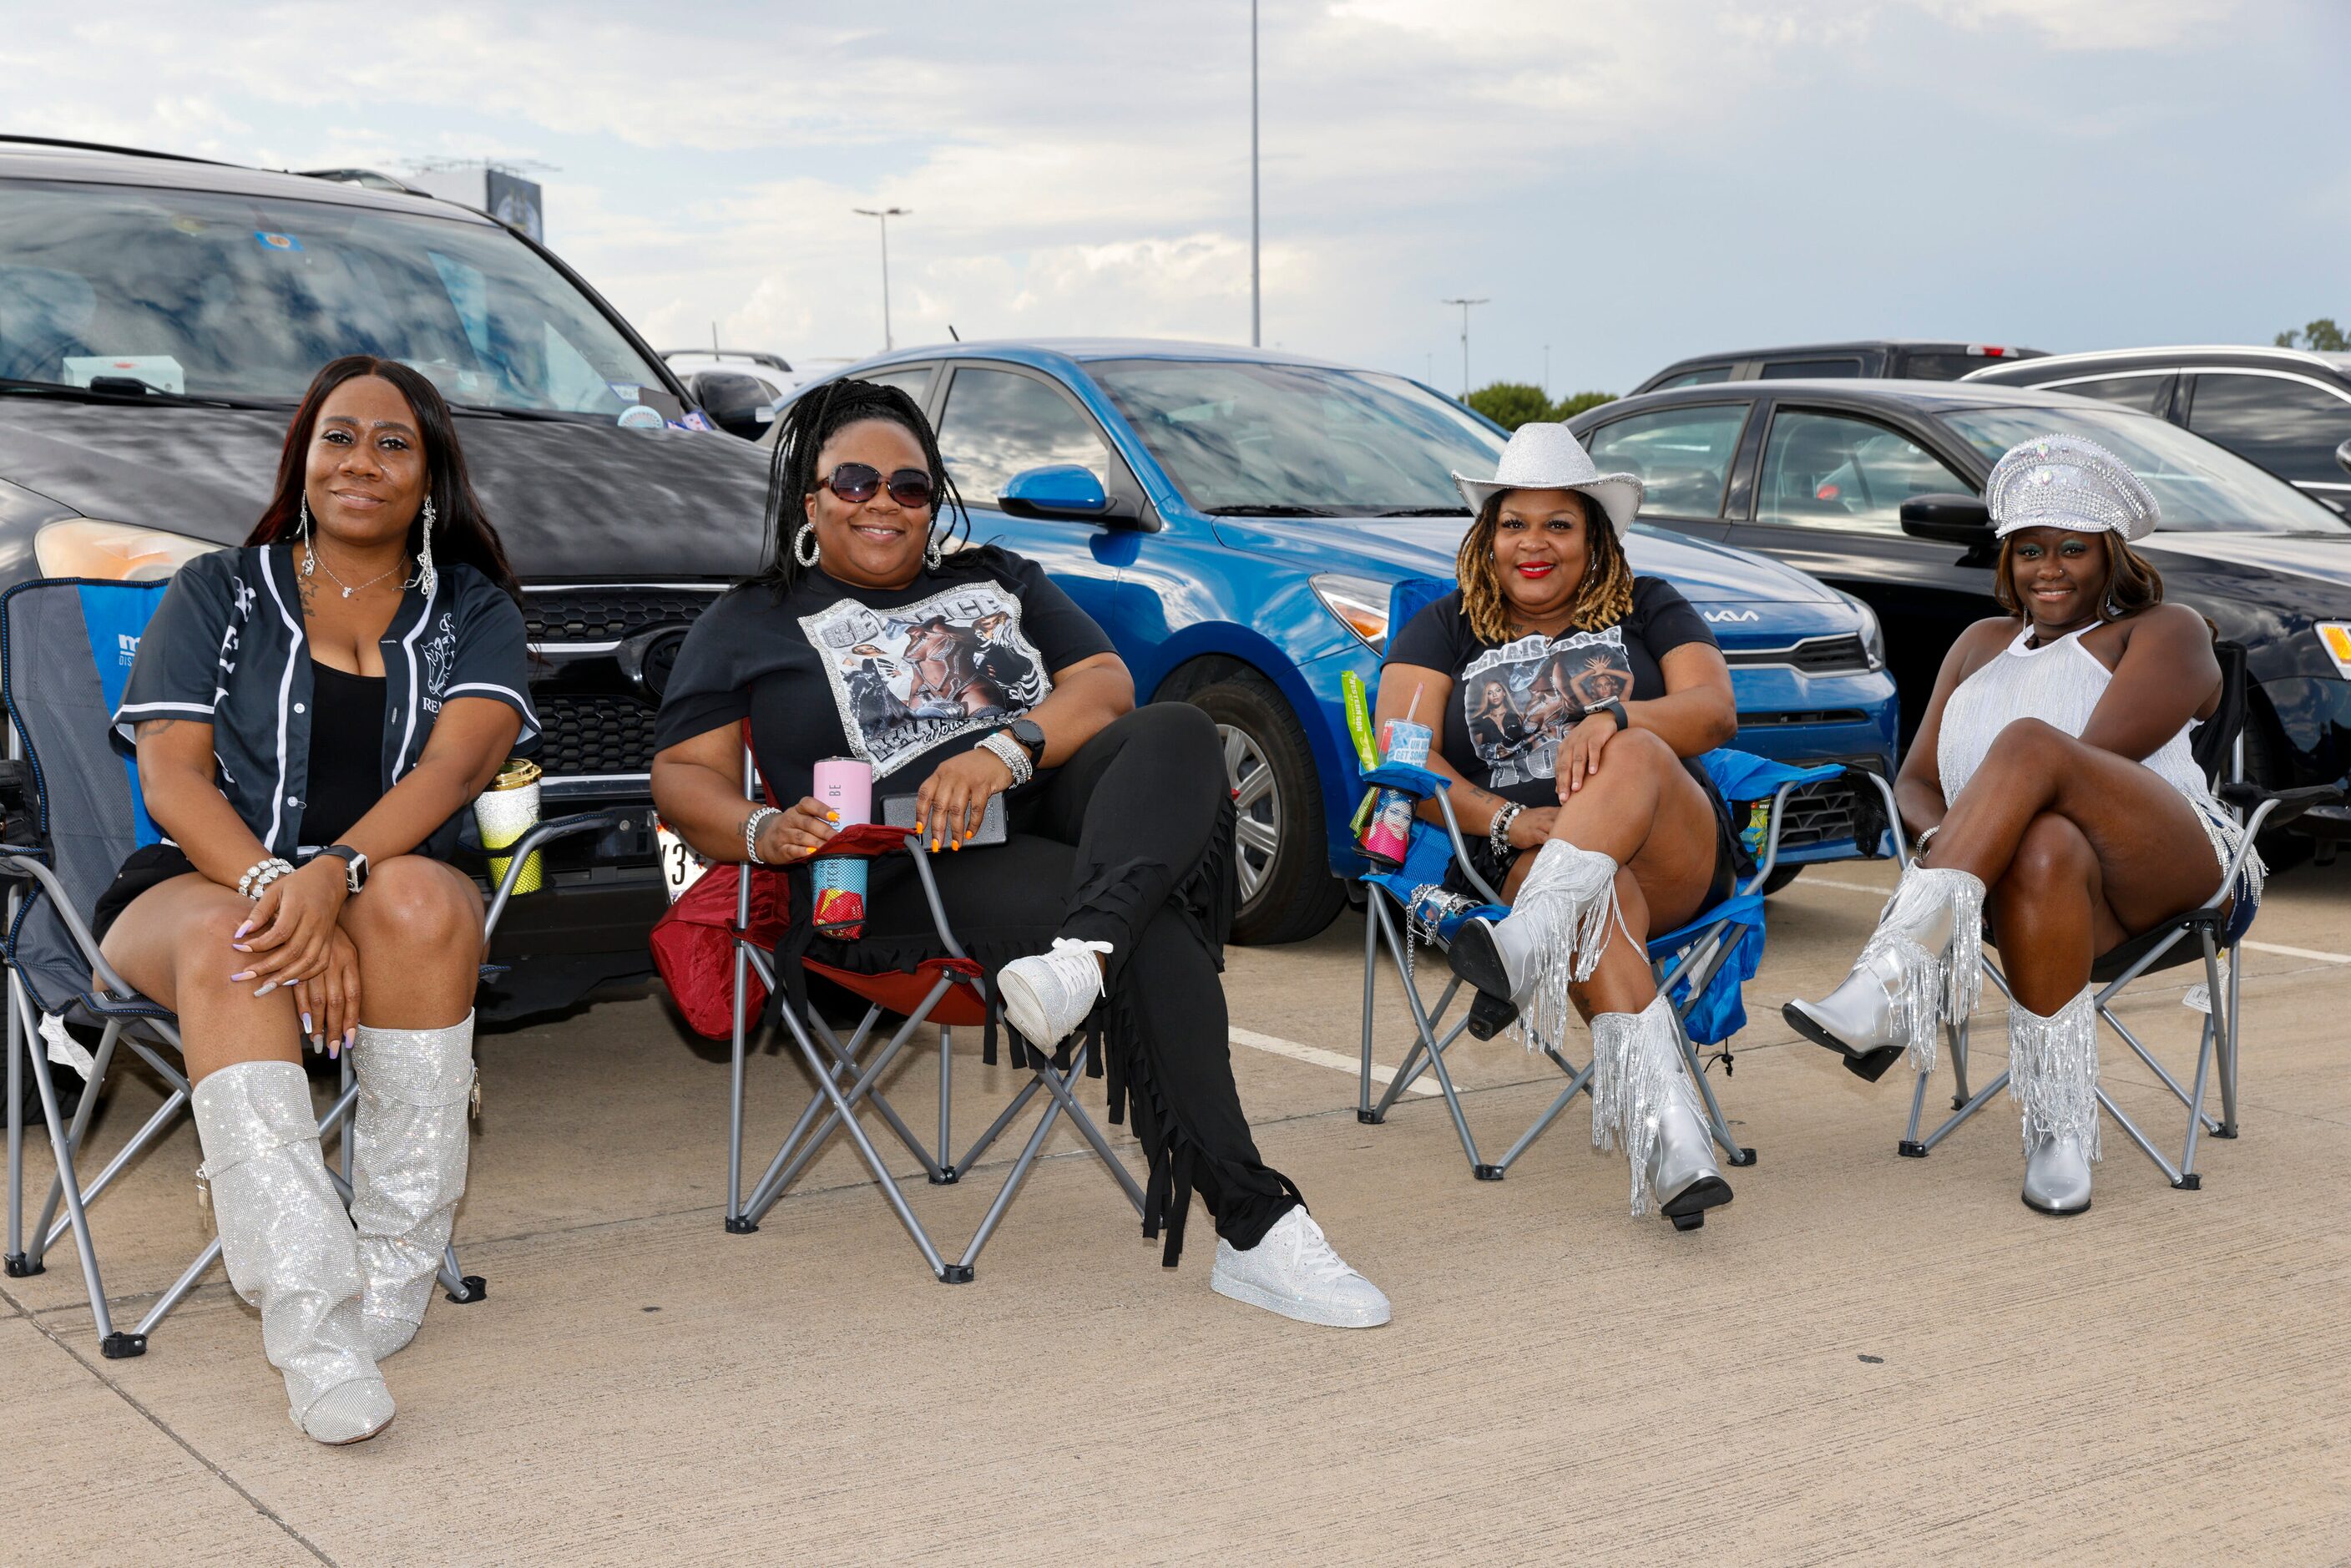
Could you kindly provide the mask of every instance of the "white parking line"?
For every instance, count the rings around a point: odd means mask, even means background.
[[[1361,1061],[1339,1053],[1235,1027],[1228,1030],[1232,1043],[1355,1075],[1361,1071]],[[1422,1079],[1413,1082],[1406,1092],[1428,1095],[1441,1092],[1437,1086]],[[1372,1071],[1372,1080],[1384,1087],[1393,1080],[1395,1071],[1375,1065]]]
[[[2339,965],[2351,965],[2351,954],[2313,949],[2248,939],[2241,940],[2239,946],[2248,950],[2311,961]],[[1814,876],[1807,872],[1794,885],[1871,894],[1881,898],[1890,896],[1890,890],[1881,887]]]

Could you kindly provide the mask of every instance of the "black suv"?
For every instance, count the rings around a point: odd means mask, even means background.
[[[1965,379],[2012,386],[2034,386],[2098,398],[2169,420],[2219,444],[2343,512],[2351,513],[2351,478],[2344,447],[2351,439],[2351,356],[2271,347],[2189,347],[2122,350],[2043,357],[2028,364],[1988,366]]]
[[[404,360],[435,380],[455,409],[472,476],[521,580],[533,652],[547,814],[644,803],[657,695],[686,625],[758,556],[765,455],[746,443],[708,430],[664,362],[584,282],[545,249],[473,209],[396,190],[119,150],[0,137],[0,587],[33,575],[152,578],[247,535],[266,499],[291,411],[319,364],[353,350]],[[507,1017],[569,1004],[598,982],[648,973],[644,933],[664,903],[648,810],[641,827],[549,852],[548,891],[517,900],[502,921],[494,956],[513,967],[484,1002],[486,1014]]]
[[[2041,357],[2043,351],[2028,348],[1934,340],[1870,340],[1708,354],[1677,361],[1634,389],[1634,393],[1708,383],[1761,380],[1836,378],[1876,378],[1949,381],[1959,379],[1981,367]]]

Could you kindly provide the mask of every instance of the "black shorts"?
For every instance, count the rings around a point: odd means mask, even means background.
[[[1708,888],[1701,907],[1709,910],[1730,897],[1742,878],[1753,874],[1753,863],[1739,837],[1729,806],[1708,776],[1697,765],[1685,761],[1685,768],[1705,792],[1716,821],[1716,854]],[[1464,839],[1478,874],[1498,892],[1502,889],[1509,872],[1509,862],[1495,856],[1486,836],[1464,831]],[[1448,869],[1446,884],[1450,890],[1475,897],[1477,893],[1456,866]]]
[[[92,936],[102,942],[112,924],[138,895],[162,883],[197,870],[180,846],[166,841],[136,848],[124,861],[112,883],[100,894],[91,915]]]

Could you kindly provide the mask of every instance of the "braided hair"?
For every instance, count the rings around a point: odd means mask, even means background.
[[[1593,632],[1617,623],[1632,612],[1634,575],[1627,556],[1601,507],[1590,497],[1578,492],[1585,520],[1586,562],[1571,611],[1570,629]],[[1458,549],[1456,566],[1462,590],[1464,612],[1476,636],[1483,642],[1500,643],[1510,641],[1511,609],[1502,586],[1493,548],[1502,504],[1511,492],[1499,491],[1489,497]]]
[[[800,397],[781,413],[770,459],[765,509],[764,564],[754,580],[768,585],[778,599],[790,591],[803,571],[793,550],[794,535],[805,523],[805,500],[818,486],[817,463],[821,450],[836,433],[852,423],[876,419],[896,423],[913,435],[922,448],[933,485],[932,528],[939,528],[942,501],[954,517],[941,551],[951,554],[969,534],[969,515],[944,459],[932,426],[912,397],[902,389],[855,378],[832,382]],[[920,570],[932,570],[926,558]]]

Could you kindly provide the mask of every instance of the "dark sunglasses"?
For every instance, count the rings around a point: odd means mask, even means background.
[[[837,465],[831,476],[820,483],[845,502],[858,505],[872,499],[884,487],[883,476],[876,469],[863,463],[845,462]],[[892,500],[909,509],[927,508],[933,501],[934,488],[931,476],[922,469],[905,468],[891,473],[886,483]]]

